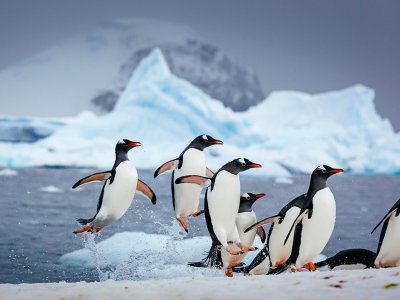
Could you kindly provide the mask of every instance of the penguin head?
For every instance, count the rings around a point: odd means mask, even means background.
[[[265,196],[265,194],[264,193],[258,194],[248,193],[244,193],[240,198],[240,204],[238,213],[239,212],[251,212],[252,210],[252,205],[259,199]]]
[[[317,177],[322,178],[326,180],[331,176],[338,173],[344,172],[344,170],[342,169],[333,168],[327,165],[320,165],[322,166],[318,166],[314,171],[313,170],[312,177]]]
[[[189,148],[194,148],[199,150],[203,150],[208,147],[214,145],[218,145],[223,144],[223,142],[219,140],[217,140],[210,136],[205,134],[204,134],[197,137],[193,140],[189,146]]]
[[[122,139],[118,141],[115,148],[116,153],[120,153],[121,152],[126,153],[133,148],[141,146],[141,143],[139,142],[134,142],[127,139]]]
[[[229,172],[235,175],[236,175],[241,172],[254,168],[259,168],[263,167],[260,164],[254,163],[249,160],[245,158],[238,158],[223,166],[221,169]]]

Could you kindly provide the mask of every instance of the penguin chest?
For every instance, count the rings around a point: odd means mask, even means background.
[[[104,188],[102,206],[95,220],[104,223],[102,226],[107,225],[123,216],[131,204],[136,191],[138,175],[137,171],[132,162],[126,161],[119,164],[115,171],[115,176],[112,183],[108,180]]]
[[[236,219],[236,226],[237,226],[240,239],[240,241],[246,245],[247,246],[252,246],[254,242],[256,234],[256,229],[253,229],[246,233],[244,233],[244,230],[257,222],[257,219],[255,214],[254,211],[250,211],[252,212],[242,212],[237,214]]]
[[[186,183],[186,184],[174,184],[174,198],[175,210],[177,217],[185,217],[198,210],[199,203],[199,199],[201,192],[202,188],[198,185]],[[206,164],[205,159],[204,152],[196,149],[189,149],[184,153],[183,158],[182,165],[180,169],[175,170],[173,177],[173,183],[177,178],[188,175],[193,175],[206,176]]]
[[[236,216],[238,212],[240,201],[240,184],[239,175],[234,175],[224,170],[219,172],[215,179],[214,185],[213,189],[209,188],[207,197],[209,212],[214,231],[222,231],[227,237],[228,241],[232,240],[232,235],[233,231],[236,231]]]
[[[268,244],[272,266],[274,266],[279,262],[286,261],[290,257],[293,243],[294,229],[291,233],[285,245],[284,243],[285,239],[293,223],[300,212],[300,207],[294,206],[288,210],[285,214],[283,219],[279,225],[279,221],[275,221],[270,235]]]
[[[396,217],[396,212],[393,212],[388,221],[388,223],[384,238],[383,239],[381,247],[376,260],[376,263],[380,263],[383,266],[400,266],[400,215]]]
[[[333,231],[336,217],[336,206],[334,197],[330,189],[327,187],[316,193],[313,199],[313,210],[311,218],[309,218],[309,213],[304,216],[302,220],[301,242],[299,252],[299,258],[302,265],[309,262],[322,252],[328,241]]]

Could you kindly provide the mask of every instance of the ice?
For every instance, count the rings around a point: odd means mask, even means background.
[[[54,193],[63,193],[64,191],[64,190],[52,185],[49,186],[41,187],[39,190],[43,192]]]
[[[18,172],[16,170],[10,169],[4,169],[0,170],[0,176],[14,176],[18,175]]]
[[[212,147],[206,150],[208,164],[214,171],[226,162],[238,157],[246,157],[255,162],[263,164],[263,168],[246,172],[251,175],[264,175],[286,178],[294,173],[310,173],[317,165],[324,164],[342,168],[349,172],[361,174],[400,174],[400,135],[394,131],[389,121],[378,115],[374,105],[374,91],[362,85],[357,85],[338,91],[312,95],[293,91],[274,92],[261,103],[245,112],[237,113],[226,107],[219,101],[213,99],[195,86],[171,73],[160,49],[154,49],[138,66],[112,112],[104,116],[98,117],[88,112],[82,114],[54,132],[51,136],[33,143],[0,143],[0,166],[19,167],[47,165],[109,168],[114,160],[114,145],[121,137],[142,142],[142,147],[132,150],[130,156],[138,168],[154,169],[164,162],[177,156],[195,136],[206,133],[224,141],[224,145]]]

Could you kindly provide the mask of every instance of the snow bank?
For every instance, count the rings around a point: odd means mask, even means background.
[[[324,272],[285,274],[274,276],[251,276],[247,277],[239,276],[232,278],[207,278],[199,276],[162,280],[134,281],[111,281],[88,283],[84,282],[72,283],[22,284],[18,285],[4,284],[0,285],[0,293],[4,299],[89,299],[207,299],[304,299],[399,299],[400,291],[400,267],[392,269]]]
[[[374,91],[362,85],[357,85],[340,91],[313,95],[297,92],[282,91],[273,93],[260,104],[243,113],[235,113],[188,82],[172,74],[160,50],[155,49],[149,56],[142,60],[119,99],[114,110],[110,114],[100,117],[88,114],[59,129],[49,137],[33,144],[0,143],[0,165],[11,167],[46,165],[59,165],[108,168],[114,160],[114,146],[116,141],[123,138],[141,141],[143,146],[129,153],[139,168],[151,169],[179,154],[182,150],[195,136],[205,133],[224,141],[224,145],[206,150],[210,167],[216,169],[226,162],[237,157],[246,157],[263,165],[263,169],[249,172],[249,174],[288,177],[292,173],[309,173],[319,164],[328,164],[363,174],[400,174],[400,135],[395,133],[389,122],[378,115],[374,106]]]
[[[0,170],[0,176],[14,176],[18,175],[18,172],[16,170],[10,169],[4,169]]]

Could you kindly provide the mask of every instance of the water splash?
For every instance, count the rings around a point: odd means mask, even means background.
[[[95,239],[96,235],[94,234],[88,233],[86,232],[81,235],[84,248],[88,249],[93,262],[93,264],[98,274],[99,278],[100,281],[104,281],[108,279],[109,279],[108,273],[101,270],[101,257],[100,252],[96,244]]]

